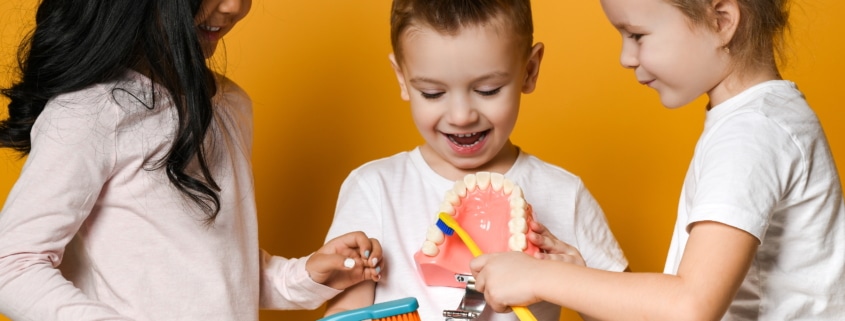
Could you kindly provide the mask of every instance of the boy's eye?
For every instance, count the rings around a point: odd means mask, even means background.
[[[492,96],[500,92],[500,91],[502,87],[500,87],[495,89],[487,91],[476,90],[477,93],[483,96]]]
[[[636,40],[634,41],[639,41],[643,36],[643,34],[631,33],[629,36],[629,38]]]
[[[421,96],[425,99],[436,99],[440,97],[445,93],[443,92],[429,93],[425,92],[421,92]]]

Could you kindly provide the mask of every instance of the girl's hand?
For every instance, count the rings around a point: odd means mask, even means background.
[[[529,230],[526,236],[529,241],[539,247],[541,251],[534,254],[534,258],[559,261],[582,266],[586,266],[585,262],[578,249],[560,240],[551,233],[545,226],[538,222],[532,221],[529,225]]]
[[[309,257],[305,267],[313,281],[341,290],[365,280],[378,281],[381,277],[380,273],[383,267],[382,256],[382,249],[378,240],[368,237],[362,232],[350,232],[330,240],[318,250]]]
[[[511,306],[526,306],[540,301],[534,290],[544,285],[535,281],[543,279],[535,272],[538,264],[543,264],[543,261],[534,258],[521,252],[513,251],[481,255],[470,262],[470,267],[475,280],[476,290],[484,294],[486,302],[496,312],[507,312]]]

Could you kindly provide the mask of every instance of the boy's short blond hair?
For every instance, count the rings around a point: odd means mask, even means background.
[[[462,27],[480,25],[501,17],[518,38],[526,53],[530,53],[533,42],[533,24],[530,0],[393,0],[391,12],[391,41],[394,54],[398,63],[402,61],[402,53],[401,38],[410,26],[417,25],[424,25],[446,34],[456,34]]]

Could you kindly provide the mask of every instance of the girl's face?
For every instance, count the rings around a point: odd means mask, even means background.
[[[623,67],[633,69],[639,82],[658,91],[662,104],[670,109],[688,104],[706,92],[710,96],[711,104],[715,105],[726,99],[721,93],[725,85],[724,80],[729,76],[730,54],[723,48],[726,43],[718,33],[704,26],[692,24],[680,10],[664,0],[600,0],[608,20],[622,33],[623,41],[620,60]]]
[[[211,57],[214,53],[220,39],[230,31],[241,19],[245,17],[251,8],[252,0],[203,0],[200,10],[195,18],[195,23],[200,41],[206,58]]]

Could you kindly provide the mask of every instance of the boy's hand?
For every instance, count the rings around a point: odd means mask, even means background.
[[[312,280],[338,290],[343,290],[364,280],[378,281],[381,277],[380,273],[383,265],[382,258],[382,249],[378,240],[368,237],[362,232],[350,232],[330,240],[318,250],[310,256],[306,264],[306,268]]]
[[[535,253],[534,257],[540,259],[555,260],[582,266],[586,266],[585,262],[578,249],[560,240],[551,233],[545,226],[538,222],[532,221],[529,225],[529,230],[527,234],[527,239],[542,250],[539,252]]]
[[[520,252],[511,251],[482,255],[470,261],[470,268],[475,279],[476,290],[483,293],[487,304],[497,312],[507,312],[511,306],[526,306],[540,301],[534,290],[545,285],[534,282],[538,274],[528,271],[537,271],[537,265],[544,262]]]

